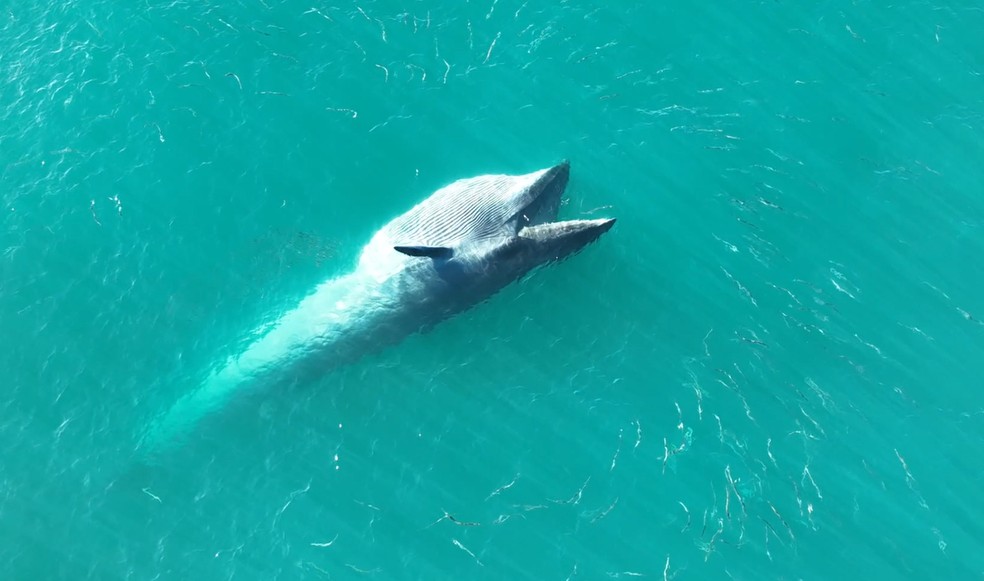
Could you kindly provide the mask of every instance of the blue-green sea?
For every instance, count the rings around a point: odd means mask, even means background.
[[[0,580],[571,579],[982,579],[984,571],[984,12],[979,1],[538,2],[517,0],[306,2],[267,0],[134,2],[10,0],[0,13]],[[173,449],[147,462],[137,443],[146,426],[325,280],[350,271],[373,232],[439,188],[466,176],[528,173],[564,160],[572,167],[561,218],[616,217],[614,229],[574,258],[538,270],[479,306],[387,350],[289,389],[251,391],[202,421]]]

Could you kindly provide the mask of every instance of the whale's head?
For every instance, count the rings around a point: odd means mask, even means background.
[[[549,223],[556,218],[570,174],[570,164],[565,161],[554,166],[522,175],[491,174],[458,180],[438,190],[405,213],[392,220],[376,233],[364,249],[359,260],[359,269],[382,281],[401,271],[412,257],[447,258],[474,250],[491,241],[500,242],[516,237],[523,228]]]
[[[564,259],[579,251],[612,228],[614,219],[556,221],[562,198],[570,177],[570,164],[565,161],[554,166],[524,175],[489,175],[460,180],[440,190],[388,225],[374,239],[374,243],[391,245],[388,252],[397,251],[405,260],[425,260],[452,286],[463,291],[467,288],[485,288],[493,292],[540,265]]]
[[[517,235],[522,228],[545,223],[555,220],[558,214],[562,196],[568,183],[570,174],[570,164],[566,160],[554,166],[515,178],[513,187],[503,190],[501,203],[513,214],[507,225],[507,231]]]
[[[454,249],[474,242],[517,235],[523,227],[545,223],[556,218],[570,174],[570,164],[565,161],[552,167],[521,175],[492,174],[458,180],[440,189],[405,213],[387,224],[375,237],[386,237],[395,246],[416,247],[425,252],[428,247]]]
[[[604,219],[556,221],[562,198],[570,177],[570,164],[566,160],[554,166],[519,177],[520,190],[503,193],[510,198],[514,215],[506,224],[504,235],[486,239],[477,239],[463,246],[459,251],[467,259],[497,265],[501,269],[523,271],[519,275],[541,264],[561,260],[577,252],[610,230],[616,219]]]

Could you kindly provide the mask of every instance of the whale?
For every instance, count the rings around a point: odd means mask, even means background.
[[[441,188],[378,230],[363,248],[352,271],[325,280],[291,308],[253,331],[243,350],[215,364],[199,384],[151,419],[136,446],[144,456],[154,455],[186,442],[197,424],[244,393],[312,381],[329,372],[398,343],[415,333],[425,333],[446,319],[488,301],[493,295],[541,266],[561,261],[581,251],[612,228],[615,218],[556,220],[571,173],[569,161],[521,175],[494,174],[460,179]]]

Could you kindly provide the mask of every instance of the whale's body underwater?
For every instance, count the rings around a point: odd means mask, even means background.
[[[153,453],[173,444],[199,420],[227,403],[234,395],[250,389],[310,379],[423,331],[445,319],[478,304],[539,266],[569,257],[611,229],[615,219],[555,221],[569,174],[569,163],[565,163],[524,175],[488,175],[460,180],[441,189],[379,230],[364,248],[354,271],[322,283],[293,309],[255,335],[259,338],[241,353],[216,368],[197,389],[185,395],[149,425],[140,442],[142,452]]]

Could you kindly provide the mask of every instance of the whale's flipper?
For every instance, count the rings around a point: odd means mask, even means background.
[[[435,259],[446,259],[452,257],[453,251],[450,247],[436,246],[415,245],[413,246],[394,246],[395,250],[406,255],[416,257],[429,257]]]

